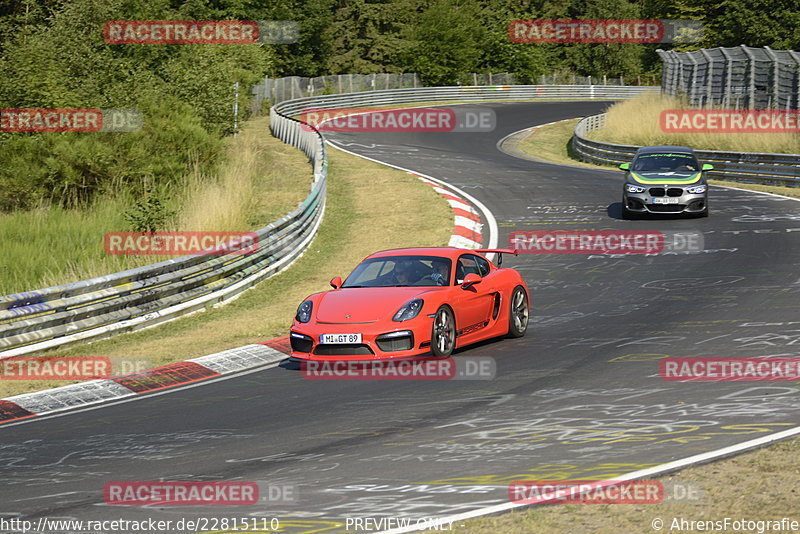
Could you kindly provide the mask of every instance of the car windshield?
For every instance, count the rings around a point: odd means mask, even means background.
[[[698,162],[692,154],[678,153],[655,153],[651,154],[641,154],[635,160],[632,169],[634,171],[662,171],[685,172],[697,172],[699,168]]]
[[[366,287],[441,286],[448,285],[450,280],[451,260],[447,258],[431,256],[389,256],[369,259],[358,265],[342,285],[343,288]]]

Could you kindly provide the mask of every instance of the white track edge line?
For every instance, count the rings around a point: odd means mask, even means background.
[[[648,476],[660,474],[684,468],[701,463],[742,452],[779,441],[800,434],[800,426],[790,429],[730,446],[659,465],[655,467],[631,472],[613,479],[622,481],[638,479]],[[512,502],[481,508],[468,512],[442,517],[419,526],[403,527],[382,531],[375,534],[398,534],[418,531],[430,528],[432,524],[443,525],[478,517],[535,505],[533,504]]]
[[[700,454],[664,464],[648,469],[632,472],[614,479],[616,480],[629,480],[651,475],[663,473],[751,449],[800,434],[800,426],[794,428],[731,446]],[[511,510],[532,505],[521,503],[502,504],[437,519],[436,524],[440,525]],[[773,193],[751,190],[733,186],[721,185],[712,185],[712,187],[719,187],[762,194],[796,201],[800,201],[800,198],[795,198]],[[430,524],[419,527],[407,527],[383,531],[375,534],[398,534],[418,531],[429,528]],[[506,139],[525,131],[566,121],[570,118],[563,121],[556,121],[519,130],[511,133],[501,139],[497,144],[498,149]],[[602,168],[598,166],[598,170],[611,170]]]
[[[489,242],[487,248],[493,249],[497,248],[498,234],[498,228],[496,220],[491,211],[482,203],[456,186],[420,172],[405,168],[356,153],[339,146],[335,142],[326,139],[327,144],[345,153],[402,171],[430,180],[442,187],[454,191],[468,200],[481,211],[489,227]],[[494,260],[494,254],[487,254],[488,259]]]
[[[73,407],[42,413],[17,421],[0,424],[0,430],[19,425],[37,422],[59,417],[100,409],[107,407],[173,393],[180,390],[188,389],[226,380],[276,367],[290,356],[286,355],[285,358],[228,374],[223,375],[190,383],[166,388],[160,391],[138,394],[132,392],[132,396],[127,395],[113,399],[103,403],[80,407]]]
[[[502,152],[512,157],[517,157],[517,159],[522,159],[503,150],[501,147],[504,142],[511,137],[520,133],[537,129],[538,128],[572,120],[579,119],[584,117],[578,117],[574,118],[561,120],[525,128],[518,130],[507,135],[496,143],[496,147]],[[800,198],[786,196],[780,194],[744,188],[731,185],[709,184],[710,187],[717,187],[744,191],[796,201],[800,201]],[[567,167],[587,169],[592,169],[589,167],[584,167],[576,163],[584,163],[592,165],[601,171],[615,172],[615,169],[608,169],[601,166],[592,164],[588,162],[582,162],[575,160],[575,165],[555,162],[530,154],[545,163]],[[764,184],[752,184],[755,185],[766,185]],[[722,180],[714,179],[713,180],[721,181]]]

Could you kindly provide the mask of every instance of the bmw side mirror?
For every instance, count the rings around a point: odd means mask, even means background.
[[[330,285],[335,289],[339,288],[342,284],[342,280],[340,276],[337,276],[330,280]]]
[[[619,165],[619,169],[620,169],[624,171],[629,171],[630,169],[630,163],[623,163]]]
[[[714,169],[714,166],[710,164],[703,164],[702,167],[702,171],[709,171]]]
[[[461,285],[462,289],[467,289],[472,286],[481,282],[483,278],[479,275],[474,273],[468,273],[465,277]]]

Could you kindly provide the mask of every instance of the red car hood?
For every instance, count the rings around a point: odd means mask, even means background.
[[[349,323],[357,323],[376,322],[382,320],[390,320],[402,305],[415,298],[423,298],[426,293],[440,291],[445,288],[425,287],[393,287],[391,288],[342,288],[322,293],[315,304],[315,314],[317,322],[344,324]]]

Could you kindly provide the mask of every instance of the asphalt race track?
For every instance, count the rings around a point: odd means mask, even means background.
[[[488,356],[496,359],[497,378],[483,381],[312,381],[287,365],[98,409],[0,428],[0,517],[100,519],[278,518],[283,532],[345,531],[347,517],[435,518],[508,501],[507,485],[514,480],[592,479],[606,478],[761,437],[799,425],[800,391],[795,382],[672,382],[658,377],[659,359],[669,357],[800,356],[800,202],[738,190],[712,187],[709,218],[625,221],[620,218],[621,172],[555,166],[516,158],[499,151],[495,144],[509,133],[538,124],[600,112],[607,103],[496,103],[497,129],[482,133],[331,134],[330,139],[357,153],[414,170],[454,184],[484,203],[498,220],[501,247],[513,230],[694,230],[703,234],[704,251],[690,254],[604,256],[564,254],[510,256],[505,263],[519,269],[532,289],[533,321],[525,338],[493,341],[457,353],[456,357]],[[140,507],[104,505],[101,491],[106,481],[242,480],[295,488],[294,498],[247,507]]]

